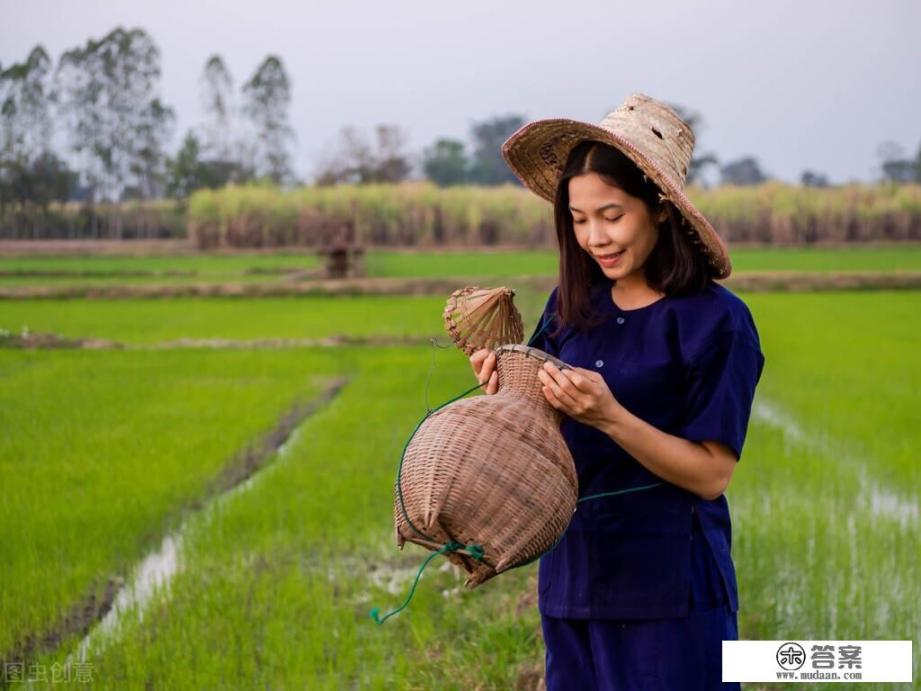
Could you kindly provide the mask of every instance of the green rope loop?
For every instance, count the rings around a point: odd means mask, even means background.
[[[437,556],[449,552],[466,551],[467,555],[476,560],[482,562],[484,558],[484,549],[481,545],[472,543],[467,545],[452,539],[427,557],[418,570],[408,595],[402,605],[381,617],[379,607],[372,608],[369,613],[370,617],[380,624],[407,607],[412,598],[422,573],[431,560]],[[418,529],[411,521],[406,510],[401,484],[402,469],[408,447],[420,427],[432,414],[489,383],[485,382],[472,387],[433,409],[427,411],[417,424],[404,445],[401,455],[395,484],[400,502],[400,507],[407,524],[422,538],[430,542],[439,542]],[[592,495],[579,499],[577,503],[602,497],[618,495],[647,489],[658,486],[664,483],[658,482],[649,485]],[[552,546],[529,560],[512,566],[508,569],[519,568],[533,562],[556,547],[565,536],[565,529]],[[551,322],[553,317],[544,321],[540,328],[528,342],[529,347]]]

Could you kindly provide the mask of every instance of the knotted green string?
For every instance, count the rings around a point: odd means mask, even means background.
[[[473,543],[466,545],[452,539],[425,559],[418,570],[407,598],[399,607],[382,616],[378,607],[372,608],[369,613],[370,617],[380,625],[390,617],[398,613],[407,607],[413,596],[418,582],[425,568],[436,556],[450,552],[466,551],[469,556],[481,562],[484,556],[484,550],[481,545]],[[400,482],[403,464],[408,446],[420,427],[432,414],[472,392],[486,385],[488,381],[472,387],[437,407],[428,411],[416,425],[403,447],[395,485],[397,489],[403,515],[408,525],[422,538],[431,542],[438,542],[418,529],[411,521],[406,511]],[[664,483],[657,482],[648,485],[591,495],[578,499],[576,503],[608,496],[620,495],[652,488]],[[555,548],[565,536],[565,530],[554,543],[554,544],[531,559],[512,566],[507,569],[517,568],[530,564]],[[549,320],[545,320],[538,331],[530,338],[528,343],[530,347],[552,320],[554,314]]]
[[[410,591],[406,599],[401,606],[393,610],[382,617],[379,614],[379,608],[376,607],[370,610],[370,615],[378,624],[382,624],[386,619],[398,613],[408,605],[414,593],[417,584],[424,569],[432,559],[440,554],[444,554],[448,552],[466,549],[471,556],[481,562],[483,555],[483,547],[474,543],[466,546],[459,542],[452,540],[439,549],[428,556],[418,570]]]

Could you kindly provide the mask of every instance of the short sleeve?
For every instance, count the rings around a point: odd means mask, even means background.
[[[731,448],[740,460],[750,417],[756,387],[763,371],[765,360],[756,337],[751,339],[744,331],[731,330],[718,333],[687,366],[687,397],[684,421],[679,435],[692,441],[719,441]]]
[[[559,344],[555,335],[555,330],[557,325],[556,310],[557,286],[551,292],[544,309],[532,334],[528,341],[529,345],[556,357],[559,352]]]

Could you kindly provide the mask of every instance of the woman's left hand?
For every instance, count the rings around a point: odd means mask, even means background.
[[[615,398],[603,377],[599,373],[582,368],[576,368],[561,370],[550,362],[545,362],[538,372],[538,376],[543,385],[543,393],[550,404],[558,410],[584,424],[599,428],[610,422],[616,417],[621,405]]]

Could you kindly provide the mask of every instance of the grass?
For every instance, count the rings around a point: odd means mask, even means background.
[[[199,497],[208,483],[239,449],[275,425],[275,421],[295,400],[316,394],[322,384],[317,375],[337,369],[335,353],[325,351],[309,354],[293,351],[155,352],[17,352],[0,350],[0,428],[0,483],[5,489],[0,509],[0,561],[3,565],[3,586],[0,590],[0,655],[29,632],[42,631],[64,610],[99,586],[95,578],[121,572],[134,563],[168,525],[180,519],[180,508]]]
[[[118,635],[94,657],[94,688],[507,688],[543,665],[536,606],[522,597],[531,591],[536,564],[511,572],[473,591],[458,590],[458,573],[438,559],[425,572],[410,608],[378,627],[367,615],[373,605],[387,611],[401,602],[426,551],[412,545],[398,552],[393,541],[392,484],[402,444],[425,409],[425,382],[433,352],[436,362],[428,403],[439,404],[473,383],[468,365],[460,353],[420,347],[237,351],[0,353],[2,428],[16,431],[0,442],[4,486],[29,487],[6,501],[0,523],[15,539],[0,556],[18,570],[0,588],[2,606],[21,630],[44,621],[81,589],[54,569],[89,576],[128,565],[180,515],[176,507],[195,494],[228,454],[276,416],[294,393],[323,375],[347,371],[352,382],[333,403],[305,423],[288,453],[259,475],[250,490],[189,519],[179,573],[147,610],[127,616]],[[733,518],[733,552],[740,583],[741,638],[914,639],[921,637],[921,583],[917,507],[919,428],[913,414],[921,378],[917,291],[742,294],[755,316],[767,360],[742,460],[727,491]],[[38,301],[0,303],[0,326],[24,319],[65,335],[104,336],[144,343],[190,335],[236,338],[329,334],[340,328],[370,335],[398,327],[416,333],[440,330],[441,298],[301,298],[280,300]],[[521,295],[527,325],[546,296]],[[46,664],[63,658],[69,649],[41,658]],[[163,463],[162,478],[149,470]]]
[[[376,573],[393,571],[399,576],[413,574],[426,553],[411,545],[402,553],[395,549],[390,523],[393,479],[399,448],[424,410],[421,381],[430,357],[425,348],[381,350],[373,353],[345,350],[339,355],[352,363],[355,380],[332,405],[305,423],[293,448],[249,490],[192,524],[183,556],[184,569],[171,585],[171,598],[153,606],[142,619],[129,616],[119,642],[96,659],[96,688],[137,688],[149,683],[156,687],[178,688],[279,686],[335,689],[352,686],[383,688],[507,688],[540,653],[537,612],[531,606],[519,616],[516,606],[536,563],[473,592],[455,592],[460,580],[454,571],[440,571],[438,561],[424,574],[410,608],[380,627],[367,614],[375,604],[386,611],[403,600],[410,582],[400,577],[392,591],[373,582]],[[462,357],[443,358],[430,393],[433,405],[468,387],[472,375]],[[214,649],[228,650],[228,655],[213,656]]]
[[[78,284],[83,285],[123,283],[228,282],[279,280],[280,274],[255,272],[290,270],[310,270],[320,265],[314,253],[242,254],[217,254],[145,256],[115,255],[66,255],[54,256],[36,255],[20,257],[0,257],[0,272],[26,274],[32,271],[59,275],[0,275],[0,285],[37,285]],[[187,275],[170,275],[171,271]]]
[[[441,315],[445,299],[428,297],[338,297],[306,296],[250,300],[231,298],[191,298],[175,300],[142,299],[73,301],[65,300],[0,301],[0,327],[18,333],[24,326],[34,332],[52,332],[69,337],[98,337],[136,345],[184,337],[193,338],[225,338],[234,339],[320,337],[338,335],[358,336],[381,335],[398,336],[443,334]]]
[[[916,463],[918,445],[917,394],[921,387],[921,367],[917,356],[921,342],[921,297],[917,291],[870,291],[862,292],[805,293],[794,295],[759,293],[745,296],[758,324],[763,324],[762,343],[771,376],[766,377],[760,388],[769,399],[783,402],[793,415],[821,433],[847,440],[850,455],[872,459],[873,471],[883,481],[898,488],[921,486],[921,467]]]
[[[854,272],[869,271],[884,272],[921,270],[921,245],[907,245],[903,247],[862,247],[855,245],[839,248],[823,248],[781,247],[757,249],[730,249],[734,272],[765,271]]]

